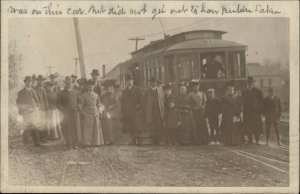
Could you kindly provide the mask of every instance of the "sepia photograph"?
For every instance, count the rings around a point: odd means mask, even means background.
[[[10,186],[92,186],[175,187],[288,187],[290,183],[290,59],[290,19],[285,17],[178,18],[167,17],[147,18],[32,18],[21,17],[8,19],[9,90],[8,153],[8,181]]]

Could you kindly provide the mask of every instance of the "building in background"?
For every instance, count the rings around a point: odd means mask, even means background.
[[[254,77],[256,81],[255,83],[256,87],[260,88],[265,96],[267,95],[268,88],[272,87],[274,89],[275,93],[280,99],[286,110],[288,108],[289,100],[289,72],[280,68],[280,65],[262,65],[259,63],[248,63],[246,66],[247,75],[249,76],[253,76]]]

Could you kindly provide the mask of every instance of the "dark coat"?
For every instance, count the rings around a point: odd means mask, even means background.
[[[242,92],[242,96],[243,104],[244,115],[261,114],[262,110],[262,106],[263,96],[262,91],[255,87],[251,89],[247,89]]]
[[[140,93],[139,89],[133,86],[132,89],[127,89],[129,88],[124,89],[122,93],[121,108],[121,113],[124,119],[125,118],[132,118],[134,119],[137,113],[137,109],[139,105],[140,107]]]
[[[46,91],[44,88],[45,87],[36,86],[35,89],[34,89],[38,97],[39,101],[39,107],[41,111],[47,111],[49,107],[48,106],[48,101]]]
[[[255,87],[251,89],[247,89],[242,92],[243,115],[244,126],[246,131],[250,134],[257,134],[262,132],[262,119],[261,121],[262,107],[263,96],[262,91]]]
[[[166,128],[176,128],[180,127],[178,125],[179,119],[179,115],[178,111],[175,107],[171,108],[169,106],[168,111],[165,116]]]
[[[29,91],[24,88],[25,89],[20,90],[18,93],[16,101],[17,106],[19,110],[19,114],[23,115],[29,113],[31,113],[37,109],[38,109],[38,99],[37,95],[33,89],[32,89]]]
[[[54,91],[52,92],[47,91],[46,93],[47,95],[48,102],[48,106],[49,110],[52,110],[57,109],[57,99],[58,93]]]
[[[275,96],[273,99],[269,97],[266,97],[263,101],[263,113],[266,118],[272,121],[278,121],[280,119],[281,113],[281,106],[280,99]]]
[[[215,98],[211,99],[207,99],[206,104],[205,111],[205,115],[207,118],[211,118],[218,117],[218,116],[221,112],[222,108],[221,110],[221,102],[219,98]]]
[[[241,124],[241,107],[238,101],[238,97],[229,95],[221,98],[221,107],[222,116],[221,129],[223,133],[223,140],[225,145],[236,145],[241,143],[241,132],[240,128]],[[240,120],[239,122],[233,121],[234,117]]]
[[[79,98],[80,100],[79,94],[77,90],[72,89],[69,91],[65,89],[59,93],[58,100],[58,105],[59,109],[63,112],[64,116],[66,114],[76,117],[79,109]]]

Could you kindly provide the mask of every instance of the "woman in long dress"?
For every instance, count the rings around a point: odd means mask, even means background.
[[[84,146],[97,146],[102,145],[104,144],[103,135],[99,118],[99,115],[102,108],[99,95],[94,92],[94,83],[92,80],[88,80],[90,81],[87,81],[87,91],[81,95],[81,106],[83,118],[82,140],[83,147]]]
[[[178,95],[176,98],[176,108],[178,109],[180,125],[179,127],[178,138],[178,142],[183,145],[189,144],[192,142],[193,136],[192,138],[193,133],[192,133],[195,129],[195,124],[194,120],[193,115],[190,99],[188,94],[187,93],[187,88],[185,84],[181,82]]]
[[[239,103],[238,99],[236,95],[234,95],[234,86],[229,84],[226,88],[226,92],[225,96],[221,99],[222,109],[222,117],[221,128],[223,135],[223,143],[228,146],[237,145],[241,144],[241,133],[240,129],[241,123],[241,107]]]

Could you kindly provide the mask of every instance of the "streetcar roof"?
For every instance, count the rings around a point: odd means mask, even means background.
[[[178,43],[171,46],[166,50],[169,51],[173,50],[192,49],[200,49],[217,48],[221,48],[240,47],[247,47],[247,46],[242,44],[231,41],[224,40],[220,39],[193,39],[195,40],[190,40]]]

